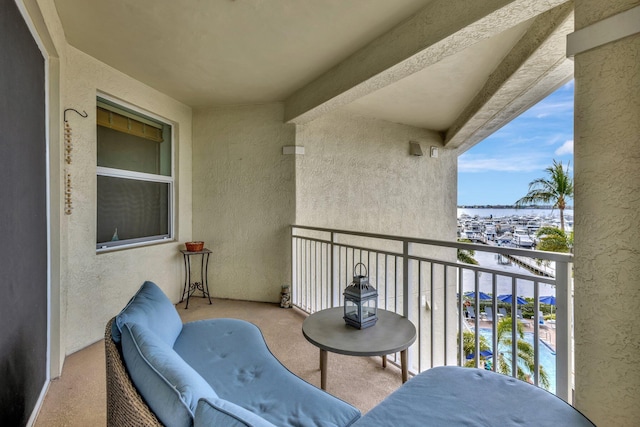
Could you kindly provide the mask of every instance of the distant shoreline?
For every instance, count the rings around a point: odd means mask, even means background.
[[[554,209],[554,205],[534,205],[528,206],[518,207],[514,205],[458,205],[457,208],[462,209],[524,209],[522,210],[529,209],[544,209],[548,210],[550,209]],[[566,209],[571,210],[574,208],[571,206],[567,206]]]

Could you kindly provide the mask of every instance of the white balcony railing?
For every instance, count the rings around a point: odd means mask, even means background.
[[[460,332],[472,332],[475,350],[473,360],[476,368],[488,360],[492,362],[491,369],[496,370],[501,358],[510,359],[512,354],[518,354],[518,322],[525,321],[534,360],[531,379],[534,384],[542,386],[541,369],[546,371],[554,386],[549,390],[570,403],[572,394],[572,310],[571,268],[572,255],[484,245],[411,238],[295,225],[291,227],[292,261],[292,303],[308,313],[342,305],[342,292],[352,280],[354,266],[361,261],[367,267],[370,282],[379,291],[378,306],[409,318],[419,331],[416,343],[409,348],[409,368],[414,374],[440,365],[465,365],[466,361]],[[546,277],[532,274],[524,270],[508,271],[500,266],[480,266],[458,263],[457,249],[465,249],[518,257],[534,258],[555,268],[555,277]],[[498,292],[514,295],[527,295],[533,302],[533,319],[525,320],[509,314],[517,312],[518,307],[497,300]],[[539,298],[550,290],[556,294],[555,323],[541,324]],[[498,341],[499,309],[505,307],[511,319],[511,331],[507,341]],[[524,366],[524,359],[518,358],[516,364],[509,363],[509,374],[518,378],[518,366]],[[481,319],[481,311],[491,307],[495,319]],[[467,304],[476,310],[478,320],[468,317]],[[488,345],[491,355],[483,357],[481,351],[483,343]],[[471,291],[476,292],[471,299],[458,297]],[[489,300],[481,300],[481,290],[490,296]]]

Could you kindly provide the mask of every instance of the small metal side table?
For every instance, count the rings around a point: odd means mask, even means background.
[[[186,302],[185,309],[188,309],[189,299],[196,291],[201,291],[203,298],[208,298],[210,304],[212,304],[208,286],[208,267],[209,257],[211,253],[210,249],[205,248],[200,251],[195,251],[179,250],[183,254],[185,269],[185,280],[182,295],[180,302],[183,302],[186,294]],[[201,277],[199,282],[192,282],[191,267],[191,257],[201,255],[201,266],[200,273]]]

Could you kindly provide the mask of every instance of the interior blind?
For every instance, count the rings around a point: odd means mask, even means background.
[[[99,106],[97,108],[97,124],[101,126],[157,142],[163,142],[162,129],[158,127],[148,124],[106,109]]]

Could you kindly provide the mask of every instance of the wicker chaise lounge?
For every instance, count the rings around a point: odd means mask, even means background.
[[[105,334],[106,378],[107,404],[107,427],[133,426],[148,427],[162,427],[162,425],[144,401],[133,384],[126,370],[121,354],[112,338],[112,325],[116,318],[112,318],[107,324]]]
[[[146,281],[119,315],[108,322],[105,334],[107,389],[107,426],[137,426],[198,427],[229,426],[273,427],[290,425],[346,427],[352,425],[361,415],[358,409],[306,382],[289,371],[271,354],[258,327],[243,320],[218,318],[195,321],[183,324],[174,306],[158,286]]]

